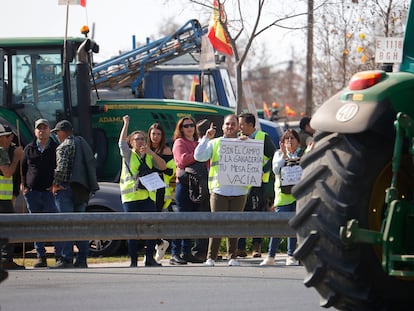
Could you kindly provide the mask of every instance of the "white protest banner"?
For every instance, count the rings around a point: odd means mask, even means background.
[[[154,172],[153,173],[140,177],[139,178],[140,181],[145,187],[148,191],[154,191],[161,188],[165,188],[167,186],[166,185],[162,179],[160,177],[158,173]]]
[[[263,165],[263,159],[264,141],[249,139],[244,140],[236,139],[230,139],[222,138],[220,145],[220,152],[218,180],[221,185],[253,186],[256,187],[261,186],[261,182]]]

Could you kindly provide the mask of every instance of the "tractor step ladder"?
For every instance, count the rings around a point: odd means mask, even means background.
[[[389,258],[390,262],[390,266],[391,268],[389,272],[389,275],[396,276],[403,276],[408,277],[406,276],[414,277],[414,255],[391,255]]]
[[[384,263],[384,267],[388,270],[388,274],[392,276],[409,277],[414,277],[414,207],[410,201],[399,201],[395,200],[391,204],[388,212],[386,225],[385,225],[383,237],[383,256],[389,259]]]
[[[386,220],[383,227],[383,269],[393,276],[410,277],[414,277],[414,204],[409,197],[398,195],[398,173],[400,169],[404,151],[403,152],[404,140],[410,141],[409,153],[414,161],[414,148],[413,143],[414,131],[413,120],[406,114],[399,112],[397,115],[397,119],[394,125],[396,131],[396,135],[392,165],[392,175],[391,185],[386,192],[386,203],[388,207],[386,214]]]
[[[146,71],[150,68],[187,53],[201,50],[201,36],[206,33],[206,29],[202,28],[198,20],[193,19],[186,23],[173,34],[152,42],[146,44],[116,57],[100,63],[93,67],[92,72],[95,83],[98,88],[110,87],[116,89],[121,87],[130,86],[133,88],[137,87],[142,80]]]

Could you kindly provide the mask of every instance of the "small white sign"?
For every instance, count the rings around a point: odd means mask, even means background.
[[[230,139],[222,138],[220,144],[220,153],[218,179],[220,184],[225,185],[250,186],[258,187],[261,186],[261,182],[263,166],[263,158],[264,142],[259,140],[249,139],[244,140],[236,139]]]
[[[295,185],[300,181],[302,174],[302,167],[298,165],[295,165],[291,166],[285,166],[281,168],[281,186],[284,186]]]
[[[402,63],[403,45],[403,38],[389,37],[376,37],[376,46],[375,63]]]
[[[165,188],[167,186],[166,185],[162,179],[160,177],[158,173],[154,172],[153,173],[140,177],[139,178],[140,181],[145,187],[148,191],[154,191],[161,188]]]

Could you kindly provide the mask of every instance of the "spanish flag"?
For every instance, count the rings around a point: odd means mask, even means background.
[[[290,107],[286,102],[285,105],[285,115],[288,116],[296,116],[296,114],[297,114],[295,110]]]
[[[58,0],[58,5],[82,5],[80,6],[86,7],[86,0]]]
[[[213,6],[214,6],[213,12],[212,19],[210,23],[210,28],[208,32],[208,37],[211,43],[215,50],[224,54],[231,56],[233,55],[233,52],[229,37],[227,35],[224,30],[222,25],[220,22],[220,18],[224,18],[225,14],[223,5],[218,3],[218,0],[214,0]]]
[[[193,77],[192,85],[191,83],[191,88],[189,96],[189,101],[195,101],[195,94],[196,86],[199,85],[199,81],[197,76],[195,74]]]
[[[271,112],[266,102],[264,100],[263,105],[264,116],[268,119],[270,119],[271,115]]]
[[[195,101],[196,99],[196,87],[200,85],[200,83],[198,78],[195,74],[193,77],[193,80],[191,86],[189,97],[189,101]],[[203,89],[203,102],[209,102],[209,100],[205,91]]]

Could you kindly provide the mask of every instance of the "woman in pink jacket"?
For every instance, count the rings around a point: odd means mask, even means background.
[[[175,194],[176,202],[176,206],[172,209],[176,212],[194,212],[198,211],[198,204],[192,201],[189,196],[189,186],[188,177],[185,172],[185,168],[195,163],[194,155],[194,151],[198,143],[198,137],[196,129],[196,122],[191,116],[187,116],[180,119],[177,123],[174,135],[173,154],[176,167],[176,190]],[[177,239],[172,241],[171,246],[171,255],[170,264],[178,265],[183,264],[187,264],[187,262],[198,263],[202,263],[203,261],[193,256],[191,252],[192,241],[188,239]]]

